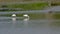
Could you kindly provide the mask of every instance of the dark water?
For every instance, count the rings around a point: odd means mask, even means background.
[[[0,34],[60,34],[60,26],[53,25],[55,24],[51,21],[47,20],[28,20],[30,21],[17,20],[6,19],[2,19],[2,21],[0,18]]]

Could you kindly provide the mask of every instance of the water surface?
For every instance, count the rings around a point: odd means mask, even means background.
[[[44,20],[46,19],[42,20],[31,20],[27,21],[19,20],[5,19],[0,19],[0,34],[60,34],[60,26],[58,26],[54,25],[54,22],[49,20]],[[51,26],[51,24],[52,24],[52,25]]]

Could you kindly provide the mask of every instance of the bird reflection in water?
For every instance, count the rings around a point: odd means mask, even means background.
[[[16,23],[16,14],[12,14],[12,19],[13,23]]]
[[[23,21],[29,21],[29,17],[28,14],[24,14],[23,17],[24,17]]]
[[[17,25],[16,20],[16,14],[12,14],[12,29],[13,31],[16,27],[16,23]]]
[[[29,15],[27,14],[25,14],[23,15],[24,19],[23,18],[24,26],[27,27],[28,27],[29,17]]]

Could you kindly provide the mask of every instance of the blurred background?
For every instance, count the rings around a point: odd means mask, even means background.
[[[0,0],[0,34],[60,34],[60,0]]]

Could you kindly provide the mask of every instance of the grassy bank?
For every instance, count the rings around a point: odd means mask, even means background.
[[[48,3],[44,2],[35,2],[33,3],[27,3],[23,4],[25,3],[21,4],[20,3],[16,4],[7,4],[7,8],[20,8],[24,10],[39,10],[44,9],[44,7],[48,6]],[[1,6],[0,5],[0,7],[1,7]]]
[[[30,17],[30,19],[44,19],[45,18],[45,14],[39,13],[41,14],[37,13],[39,14],[35,13],[33,14],[28,14]],[[11,17],[12,14],[6,14],[4,15],[0,15],[1,16]],[[23,17],[23,14],[16,14],[18,18],[19,17]]]
[[[60,2],[55,2],[53,3],[52,1],[51,6],[60,6]]]
[[[32,13],[28,14],[30,17],[30,19],[45,19],[46,17],[47,16],[43,13]],[[60,14],[58,13],[54,13],[56,14],[53,14],[52,18],[55,19],[60,19]],[[12,14],[3,14],[5,15],[0,15],[1,16],[11,17]],[[17,14],[16,13],[17,17],[23,17],[23,14]]]
[[[53,18],[56,19],[60,19],[60,13],[55,13],[54,15],[53,13]]]

